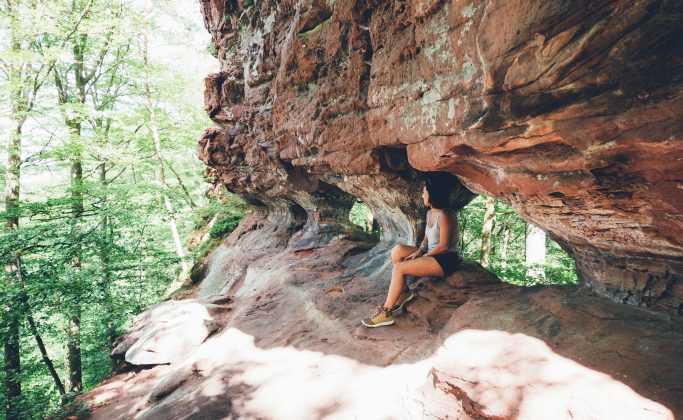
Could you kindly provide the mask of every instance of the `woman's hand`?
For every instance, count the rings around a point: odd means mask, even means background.
[[[404,261],[412,260],[418,258],[422,256],[422,254],[421,250],[418,250],[404,258]]]

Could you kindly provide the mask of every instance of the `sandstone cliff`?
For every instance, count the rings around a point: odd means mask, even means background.
[[[217,126],[206,131],[199,150],[205,163],[216,170],[229,190],[243,194],[275,211],[299,213],[311,221],[316,210],[340,220],[355,196],[369,204],[390,240],[415,241],[423,216],[419,200],[420,171],[444,171],[453,174],[472,191],[492,195],[511,204],[522,216],[543,228],[575,258],[582,281],[615,300],[674,313],[683,311],[683,130],[681,86],[683,60],[678,41],[683,38],[683,4],[678,1],[445,1],[295,0],[246,2],[219,0],[201,0],[207,29],[212,33],[224,71],[206,78],[206,110]]]
[[[190,300],[164,303],[141,315],[114,352],[117,356],[144,367],[114,377],[85,397],[96,407],[93,418],[492,418],[671,418],[683,412],[683,305],[683,131],[681,81],[683,58],[677,41],[683,38],[683,3],[679,1],[521,1],[201,0],[206,26],[213,36],[223,71],[206,78],[206,110],[217,125],[207,130],[199,144],[199,155],[224,186],[246,198],[256,208],[208,259],[205,276]],[[391,269],[388,252],[395,243],[415,243],[425,226],[420,194],[425,171],[440,171],[452,189],[452,208],[464,207],[479,192],[507,201],[528,220],[542,227],[576,259],[582,283],[581,287],[526,289],[502,284],[473,264],[444,280],[417,279],[413,286],[419,295],[390,329],[366,330],[358,322],[383,298]],[[380,241],[348,224],[348,212],[357,198],[368,204],[385,233]]]

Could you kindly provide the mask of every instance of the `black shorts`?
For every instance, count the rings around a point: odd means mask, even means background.
[[[461,262],[461,260],[457,252],[453,251],[447,251],[433,256],[444,272],[444,276],[448,276],[454,272],[459,266]]]

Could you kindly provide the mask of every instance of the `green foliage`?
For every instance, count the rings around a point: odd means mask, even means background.
[[[369,207],[365,204],[359,201],[356,201],[353,206],[350,212],[349,217],[350,221],[368,231],[368,215],[370,211]]]
[[[199,261],[203,259],[214,249],[222,242],[218,239],[209,239],[201,244],[198,248],[193,251],[194,259],[195,261]]]
[[[111,374],[110,354],[111,340],[123,332],[133,317],[160,300],[170,284],[178,280],[180,263],[172,237],[165,197],[171,202],[185,249],[208,247],[211,241],[191,244],[195,228],[206,230],[206,224],[219,212],[220,228],[226,230],[247,207],[232,198],[218,199],[204,195],[212,187],[203,181],[204,166],[196,159],[196,141],[210,121],[202,110],[202,79],[182,72],[152,56],[145,67],[143,35],[146,26],[155,28],[137,4],[107,0],[92,2],[53,1],[47,8],[34,1],[20,0],[10,3],[14,9],[0,8],[0,65],[18,65],[23,69],[21,74],[41,77],[40,91],[36,98],[36,110],[20,114],[31,118],[24,131],[22,156],[27,156],[21,167],[21,195],[16,213],[0,209],[0,263],[7,264],[20,251],[24,282],[20,284],[15,276],[0,277],[0,339],[9,316],[21,318],[20,334],[22,398],[15,404],[21,418],[64,417],[79,407],[69,406],[75,394],[61,399],[25,319],[32,316],[62,383],[67,376],[65,330],[69,319],[80,313],[83,387],[86,392]],[[158,183],[160,166],[151,134],[151,121],[143,86],[149,82],[155,117],[159,131],[167,186]],[[93,73],[83,93],[73,87],[74,55],[77,49],[84,54],[81,64]],[[9,79],[10,72],[0,72],[0,98],[8,98],[23,82]],[[72,185],[69,174],[71,162],[80,158],[83,168],[83,180]],[[166,44],[191,37],[167,33],[160,27],[152,35]],[[21,51],[10,51],[8,22],[14,22]],[[19,230],[4,229],[6,219],[19,214]],[[0,125],[1,151],[6,152],[8,135]],[[79,122],[81,131],[70,136],[67,122]],[[5,400],[4,370],[0,368],[0,399]],[[0,168],[0,186],[3,192],[7,167]],[[80,255],[80,268],[71,266],[75,254]],[[73,210],[79,199],[84,206],[81,214]],[[175,30],[193,31],[192,27],[179,24]],[[148,16],[165,14],[168,8],[160,8]],[[54,76],[60,77],[65,85],[57,87]],[[13,112],[2,102],[2,112]],[[53,68],[55,73],[46,76],[47,68]],[[7,417],[1,404],[0,418]],[[103,164],[105,177],[100,180]],[[200,210],[196,217],[193,205]]]
[[[207,45],[207,53],[216,58],[217,58],[218,51],[216,46],[215,43],[212,42]]]
[[[367,232],[371,233],[376,240],[381,240],[383,236],[383,232],[379,224],[375,222],[371,226],[370,221],[371,210],[366,204],[360,201],[356,201],[349,212],[349,221],[354,224],[360,227]]]
[[[212,228],[211,228],[209,232],[212,239],[220,238],[225,236],[234,230],[242,219],[243,214],[239,213],[232,213],[224,216],[216,221]]]
[[[545,278],[533,278],[527,275],[529,269],[534,267],[527,267],[525,263],[525,237],[527,222],[516,213],[512,207],[500,201],[496,201],[494,213],[495,220],[491,238],[491,250],[489,270],[502,280],[516,285],[529,286],[539,284],[576,284],[578,280],[574,260],[556,243],[550,237],[546,236],[546,262],[541,267],[545,273]],[[479,262],[481,255],[483,220],[486,202],[486,196],[478,196],[468,205],[458,212],[458,219],[461,232],[459,247],[464,258]],[[504,233],[507,229],[509,233],[506,256],[505,260],[501,259],[504,246]]]
[[[248,205],[241,199],[235,195],[223,192],[220,198],[210,200],[202,207],[195,209],[192,220],[193,230],[200,230],[206,227],[215,216],[218,220],[232,214],[238,214],[243,215],[248,208]]]

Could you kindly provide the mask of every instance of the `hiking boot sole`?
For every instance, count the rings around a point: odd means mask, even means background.
[[[366,324],[363,319],[362,324],[363,325],[367,327],[373,328],[377,327],[386,326],[394,324],[394,320],[392,319],[393,320],[385,321],[380,323],[374,324]]]

